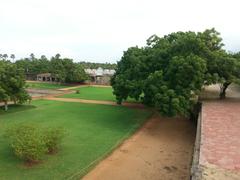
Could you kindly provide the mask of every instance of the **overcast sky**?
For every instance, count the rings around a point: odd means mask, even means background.
[[[62,56],[72,58],[76,61],[109,62],[115,62],[120,59],[123,53],[128,47],[137,45],[143,46],[147,38],[154,34],[160,36],[177,31],[202,31],[208,28],[215,27],[221,34],[225,44],[225,49],[232,51],[240,51],[240,26],[239,22],[240,16],[240,0],[135,0],[32,0],[0,0],[0,53],[14,53],[17,58],[26,57],[33,52],[37,57],[43,54],[49,57],[59,52]]]

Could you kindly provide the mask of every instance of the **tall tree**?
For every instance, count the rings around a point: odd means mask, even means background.
[[[14,63],[15,57],[15,55],[13,54],[11,54],[10,57]]]
[[[3,54],[2,57],[4,60],[7,60],[8,56],[7,54]]]
[[[28,94],[25,89],[25,83],[24,74],[22,70],[17,68],[17,66],[7,61],[0,61],[0,101],[4,102],[5,104],[5,110],[9,109],[8,108],[8,101],[12,101],[15,103],[19,103],[21,104],[32,98],[28,95]]]
[[[179,114],[187,115],[191,109],[194,102],[194,96],[198,95],[201,89],[204,84],[222,83],[223,86],[221,94],[224,94],[228,84],[232,82],[236,79],[237,70],[236,61],[226,53],[222,48],[223,47],[222,40],[218,32],[214,29],[210,29],[203,32],[196,33],[194,32],[180,32],[172,33],[161,38],[155,35],[150,37],[147,41],[147,45],[143,48],[133,47],[124,52],[122,59],[118,62],[116,72],[111,81],[118,104],[129,97],[142,100],[144,104],[158,108],[161,113],[165,115],[172,116]]]

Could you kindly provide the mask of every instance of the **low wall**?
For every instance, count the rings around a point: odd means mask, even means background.
[[[202,171],[199,163],[200,149],[201,145],[200,147],[201,137],[201,126],[202,112],[200,107],[200,111],[198,115],[197,124],[196,136],[194,150],[192,164],[191,171],[191,175],[190,179],[193,180],[201,180],[202,178]]]

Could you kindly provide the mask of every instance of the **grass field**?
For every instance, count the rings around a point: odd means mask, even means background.
[[[116,99],[114,95],[113,96],[113,91],[112,87],[99,87],[89,86],[85,86],[83,87],[82,87],[74,89],[75,90],[79,90],[79,94],[75,93],[70,94],[66,94],[59,97],[68,98],[86,99],[89,100],[97,100],[112,101],[116,101]],[[129,98],[127,101],[130,102],[136,102],[136,100],[134,99]]]
[[[65,85],[59,84],[43,83],[41,83],[43,82],[28,82],[26,83],[28,88],[37,89],[59,89],[68,87],[70,87]]]
[[[48,179],[78,179],[86,173],[90,167],[94,165],[111,151],[115,147],[126,138],[132,134],[150,115],[149,111],[141,109],[132,109],[124,107],[119,107],[103,105],[87,104],[62,102],[43,100],[36,100],[32,102],[32,106],[12,106],[7,113],[0,111],[0,180],[13,179],[39,179],[43,180]],[[3,137],[4,130],[14,124],[24,122],[36,123],[44,126],[61,126],[65,127],[68,133],[67,137],[64,140],[61,150],[55,155],[47,155],[43,161],[43,162],[30,168],[25,167],[22,162],[13,155]]]

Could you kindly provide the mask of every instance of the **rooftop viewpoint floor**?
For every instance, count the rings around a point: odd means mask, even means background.
[[[219,100],[215,98],[217,94],[217,86],[210,86],[207,90],[211,95],[212,99],[204,99],[202,108],[201,137],[200,154],[199,161],[200,165],[205,168],[203,175],[203,179],[215,179],[219,180],[223,179],[225,180],[240,179],[240,90],[235,87],[230,88],[227,93],[228,98],[225,100]]]

